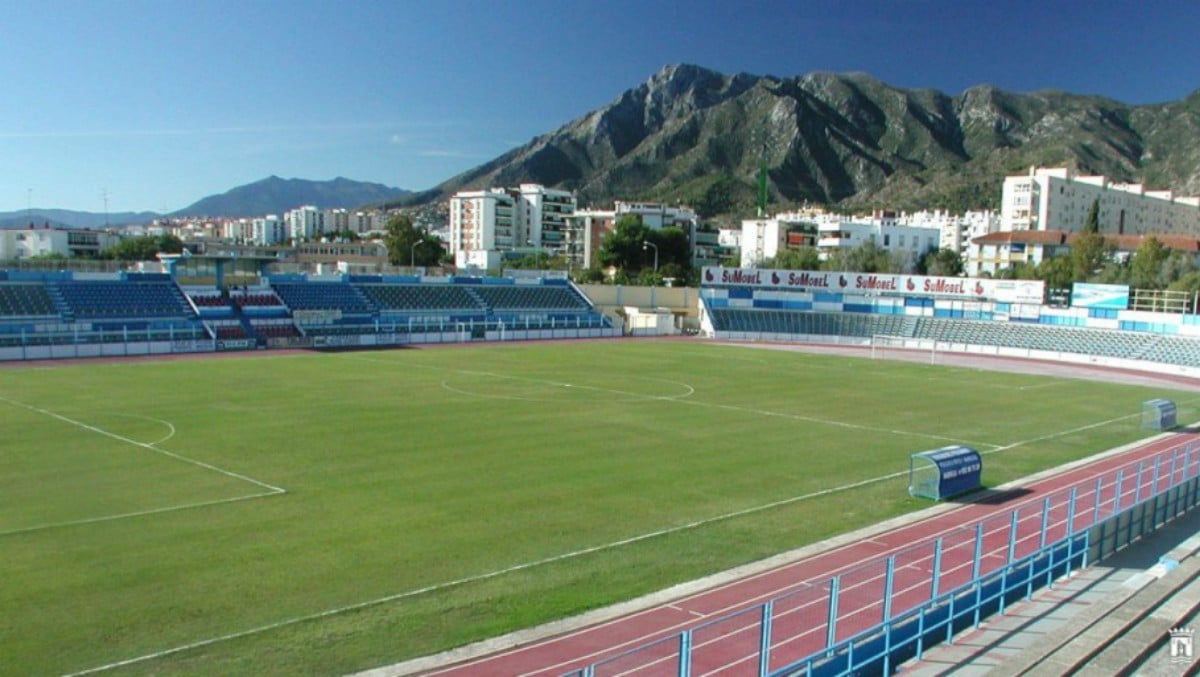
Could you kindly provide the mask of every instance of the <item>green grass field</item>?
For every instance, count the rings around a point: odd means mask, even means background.
[[[68,674],[118,663],[110,672],[191,674],[339,673],[402,660],[595,608],[783,551],[927,505],[906,495],[906,477],[896,477],[809,499],[787,500],[907,470],[909,453],[963,441],[986,453],[984,483],[994,485],[1146,436],[1138,427],[1139,402],[1152,397],[1174,397],[1184,422],[1198,419],[1195,394],[1071,380],[693,343],[612,341],[571,344],[530,344],[0,369],[0,674]]]

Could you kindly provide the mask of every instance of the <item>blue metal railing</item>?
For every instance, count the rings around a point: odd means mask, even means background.
[[[1200,445],[1182,444],[1037,499],[1020,504],[1010,512],[991,516],[817,582],[797,581],[795,588],[766,602],[718,617],[568,672],[568,677],[607,677],[611,675],[757,675],[764,677],[799,674],[891,673],[899,663],[922,654],[932,644],[952,641],[953,635],[1045,587],[1052,587],[1056,579],[1109,555],[1197,505],[1200,494]]]

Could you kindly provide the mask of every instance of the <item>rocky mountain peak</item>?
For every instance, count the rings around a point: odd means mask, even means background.
[[[709,214],[752,211],[759,163],[766,161],[771,199],[780,204],[805,202],[838,203],[845,207],[940,208],[996,208],[1004,175],[1035,165],[1066,165],[1166,189],[1182,190],[1200,183],[1200,155],[1196,95],[1186,101],[1152,106],[1131,106],[1103,98],[1055,92],[1013,93],[985,84],[952,96],[936,90],[896,88],[867,74],[818,72],[787,78],[746,74],[727,75],[693,64],[668,65],[605,106],[422,195],[422,199],[443,199],[456,190],[531,180],[578,192],[582,203],[629,199],[690,202]]]

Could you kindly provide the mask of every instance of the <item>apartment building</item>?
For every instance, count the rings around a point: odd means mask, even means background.
[[[42,256],[58,255],[67,257],[92,256],[117,244],[121,238],[115,233],[99,230],[62,228],[46,226],[38,227],[7,229],[0,229],[0,260],[19,260]]]
[[[307,205],[285,212],[284,219],[287,227],[288,237],[295,243],[303,242],[317,238],[326,231],[324,220],[325,214],[315,206]]]
[[[257,245],[268,246],[283,243],[288,239],[288,228],[286,223],[276,215],[272,214],[257,218],[251,220],[252,242]]]
[[[576,210],[575,197],[571,192],[547,188],[538,184],[523,184],[514,188],[494,188],[456,193],[449,201],[449,231],[447,245],[458,267],[497,268],[506,252],[540,252],[550,256],[566,254],[573,244],[569,223]]]
[[[858,248],[870,242],[882,249],[904,258],[910,267],[922,256],[932,250],[938,249],[942,233],[940,228],[904,225],[888,219],[863,222],[848,220],[822,219],[817,224],[817,240],[816,245],[822,260],[828,259],[839,250]]]
[[[1077,175],[1069,168],[1046,168],[1032,167],[1027,175],[1006,177],[1003,185],[1000,230],[1007,231],[1031,230],[1075,232],[1082,230],[1092,204],[1097,202],[1100,233],[1115,235],[1173,234],[1200,234],[1200,198],[1177,196],[1166,190],[1147,190],[1143,184],[1128,184],[1110,181],[1106,176]]]

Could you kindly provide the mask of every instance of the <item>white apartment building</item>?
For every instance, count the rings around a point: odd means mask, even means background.
[[[522,184],[517,188],[458,192],[451,197],[449,208],[449,235],[447,244],[459,267],[495,268],[499,265],[504,252],[524,250],[545,251],[550,255],[568,252],[570,240],[568,222],[575,212],[575,199],[572,193],[535,184]]]
[[[385,230],[389,217],[388,213],[381,211],[373,211],[371,212],[355,212],[348,215],[348,222],[347,227],[352,231],[358,234],[363,234],[368,232]]]
[[[972,239],[1000,230],[1000,215],[992,210],[972,211],[956,214],[943,210],[923,210],[912,213],[901,213],[890,221],[894,224],[926,228],[938,228],[941,232],[938,244],[938,249],[947,249],[965,255],[969,250]]]
[[[321,211],[322,215],[321,219],[323,226],[322,232],[340,232],[350,229],[350,213],[345,209],[338,208],[336,209],[326,209]]]
[[[254,241],[255,236],[253,220],[244,218],[232,219],[222,223],[220,229],[220,237],[231,242],[242,243],[249,243]]]
[[[286,223],[276,215],[272,214],[257,218],[252,220],[252,240],[255,245],[268,246],[285,242],[288,237],[288,229]]]
[[[751,219],[743,220],[740,238],[740,268],[755,268],[765,260],[775,258],[786,246],[786,235],[790,224],[777,218],[771,218]]]
[[[1097,201],[1100,233],[1116,235],[1169,234],[1200,234],[1200,198],[1176,196],[1170,191],[1146,190],[1142,184],[1113,183],[1105,176],[1076,175],[1070,168],[1033,168],[1027,175],[1006,177],[1003,186],[1000,230],[1005,231],[1030,230],[1076,232],[1082,230],[1092,204]]]
[[[863,223],[846,220],[822,219],[817,223],[817,240],[816,245],[822,260],[828,259],[836,250],[858,248],[869,242],[874,242],[879,248],[906,258],[910,266],[926,253],[939,247],[942,232],[940,228],[902,225],[890,220]]]
[[[456,266],[489,269],[499,266],[501,252],[514,250],[519,242],[516,227],[516,199],[506,191],[497,189],[460,192],[451,197],[449,211],[449,251],[454,254]]]
[[[740,248],[739,267],[746,268],[758,266],[762,261],[776,257],[786,248],[800,246],[816,246],[815,224],[821,219],[830,217],[822,209],[816,208],[798,211],[781,213],[774,216],[743,220],[740,231],[736,238],[727,234],[722,236],[727,243],[735,239]],[[804,232],[799,237],[795,236],[799,232]],[[833,217],[838,220],[846,217]]]
[[[284,212],[284,220],[287,225],[288,235],[295,244],[317,238],[326,230],[324,221],[325,213],[314,206],[308,205]]]
[[[914,260],[930,249],[950,249],[965,256],[969,252],[971,240],[997,230],[1000,222],[999,215],[991,211],[970,211],[960,214],[937,210],[926,210],[912,213],[880,211],[867,215],[849,217],[817,210],[808,210],[801,212],[782,213],[771,218],[744,220],[740,235],[741,267],[753,267],[777,255],[786,247],[815,246],[824,260],[834,249],[857,247],[872,239],[881,248],[907,255]]]
[[[549,250],[555,253],[565,248],[566,239],[565,231],[567,219],[575,212],[576,204],[574,195],[568,191],[547,188],[538,184],[521,184],[517,190],[517,205],[516,234],[523,246]]]
[[[58,255],[69,257],[94,255],[117,244],[121,238],[117,234],[99,230],[42,227],[38,228],[0,229],[0,260],[20,260],[39,256]]]

